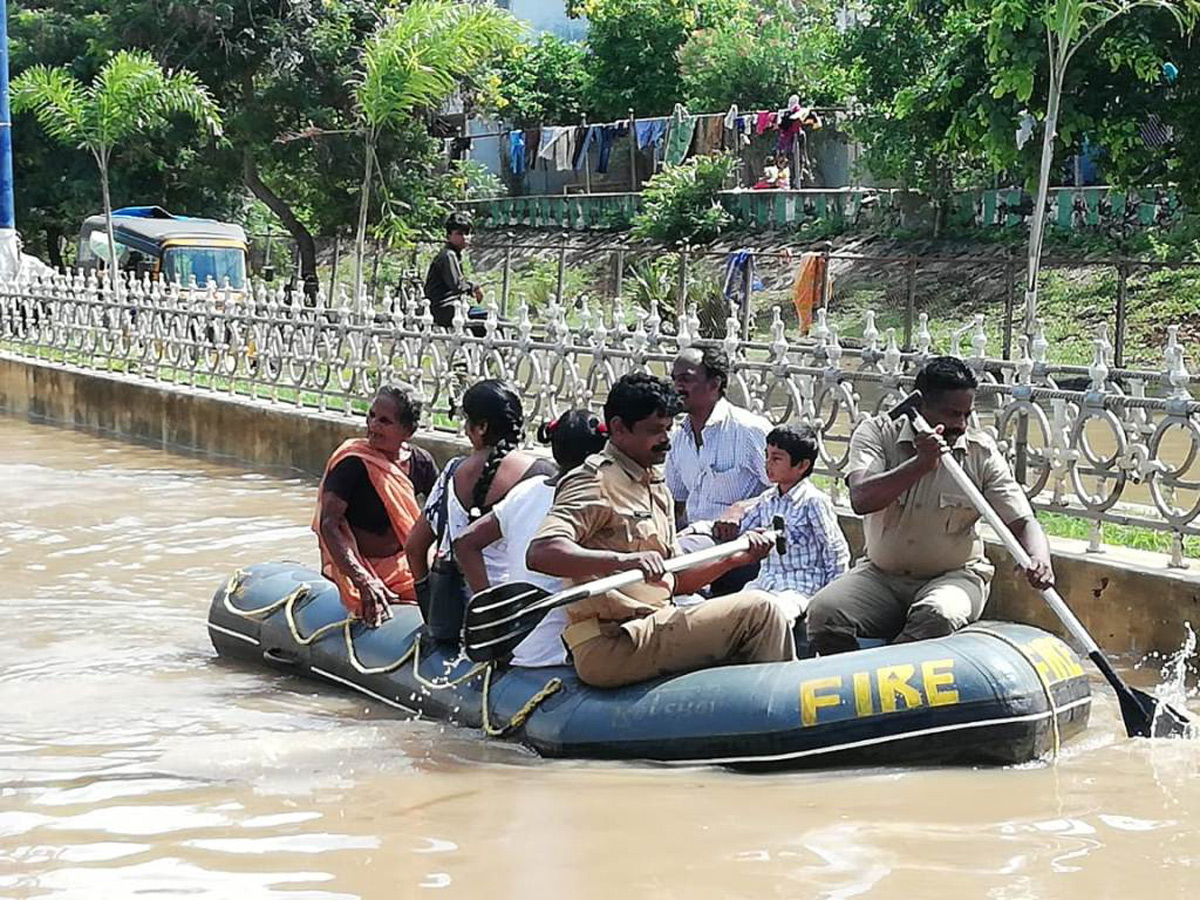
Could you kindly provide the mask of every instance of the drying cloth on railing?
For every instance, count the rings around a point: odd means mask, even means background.
[[[596,171],[601,174],[607,173],[609,167],[611,152],[613,145],[618,138],[629,133],[629,128],[626,123],[605,125],[601,128],[599,139],[599,153]]]
[[[580,129],[583,133],[582,139],[578,140],[572,159],[572,167],[577,172],[587,163],[591,146],[599,141],[602,126],[587,126],[586,130]]]
[[[746,268],[755,257],[752,251],[742,249],[731,252],[726,260],[723,281],[723,294],[731,306],[744,304],[747,300],[744,284]],[[764,283],[755,276],[751,283],[751,291],[764,289]]]
[[[541,145],[537,155],[538,159],[546,160],[548,162],[553,161],[557,164],[561,151],[566,149],[566,143],[569,133],[573,131],[572,127],[558,126],[543,126],[541,136]]]
[[[512,175],[519,177],[524,174],[526,165],[526,138],[523,131],[514,130],[509,133],[509,141],[510,169]]]
[[[688,114],[686,108],[677,103],[671,118],[666,143],[666,147],[664,159],[667,164],[676,165],[682,162],[687,156],[694,135],[696,120]]]
[[[636,125],[637,148],[642,149],[650,145],[659,146],[666,132],[668,119],[664,117],[651,119],[637,120]]]
[[[827,261],[821,253],[802,253],[800,264],[797,268],[793,288],[793,300],[800,326],[800,335],[807,334],[813,320],[813,311],[820,302],[827,271]]]

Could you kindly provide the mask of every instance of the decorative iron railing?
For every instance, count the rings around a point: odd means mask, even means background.
[[[680,348],[703,344],[694,308],[675,325],[639,310],[635,326],[617,325],[582,301],[575,310],[552,304],[534,316],[523,302],[512,319],[500,320],[493,300],[486,321],[468,321],[460,309],[452,329],[437,329],[416,298],[389,293],[356,304],[342,295],[332,305],[321,295],[313,306],[257,282],[248,293],[129,280],[117,294],[92,276],[61,275],[0,285],[0,350],[8,354],[279,405],[357,416],[380,384],[399,381],[414,387],[427,402],[425,427],[445,432],[457,429],[455,402],[470,383],[481,377],[508,378],[522,394],[529,428],[574,406],[600,407],[609,385],[626,372],[643,369],[665,374]],[[849,434],[859,421],[886,409],[906,392],[924,359],[938,351],[961,355],[980,377],[977,424],[993,433],[1037,508],[1089,521],[1092,549],[1102,549],[1104,523],[1138,527],[1171,535],[1170,563],[1182,566],[1184,537],[1200,535],[1200,408],[1176,327],[1168,328],[1159,370],[1115,368],[1106,325],[1098,328],[1091,366],[1057,365],[1041,332],[1020,340],[1016,360],[990,357],[981,315],[954,333],[949,346],[934,347],[924,314],[920,318],[912,352],[901,351],[894,329],[879,333],[871,316],[859,347],[845,347],[821,310],[809,337],[790,339],[777,309],[768,341],[742,341],[739,321],[730,317],[722,344],[732,361],[731,398],[774,420],[809,423],[821,435],[821,472],[829,477],[836,497],[847,458]]]

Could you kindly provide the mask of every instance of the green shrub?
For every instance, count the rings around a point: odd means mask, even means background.
[[[681,241],[704,242],[714,240],[732,223],[732,216],[720,205],[718,195],[736,169],[737,161],[731,154],[716,153],[709,155],[694,157],[677,166],[668,165],[645,184],[642,199],[642,212],[634,218],[633,233],[635,237],[667,242]]]

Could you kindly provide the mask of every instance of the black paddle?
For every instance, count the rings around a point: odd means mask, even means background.
[[[1046,602],[1104,676],[1116,693],[1128,735],[1132,737],[1184,737],[1193,735],[1192,721],[1186,713],[1155,697],[1127,685],[1114,670],[1100,648],[1054,588],[1047,588],[1041,592]],[[941,462],[1002,541],[1019,566],[1027,569],[1031,562],[1029,555],[958,463],[948,446],[943,443]],[[919,433],[933,431],[918,409],[921,398],[920,391],[914,391],[888,413],[891,419],[908,416]]]
[[[484,662],[507,657],[551,610],[636,583],[645,579],[641,570],[631,570],[572,587],[555,594],[529,583],[515,582],[493,586],[473,596],[468,606],[465,625],[465,644],[467,656],[473,661]],[[726,558],[749,548],[749,538],[743,536],[736,540],[665,560],[666,572],[678,572],[704,563]],[[786,534],[782,517],[774,517],[772,530],[765,533],[775,541],[777,553],[783,554],[786,550]]]

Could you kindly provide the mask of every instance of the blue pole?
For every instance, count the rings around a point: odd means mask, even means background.
[[[12,151],[12,130],[9,97],[9,68],[8,53],[7,8],[6,0],[0,0],[0,230],[15,230]]]

